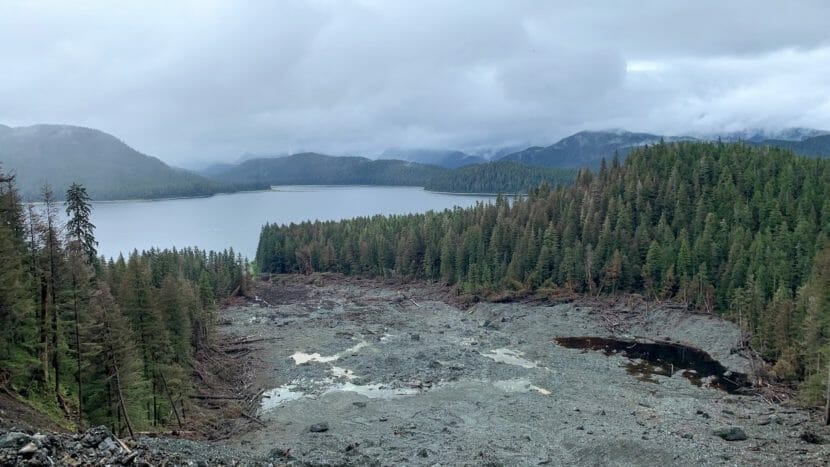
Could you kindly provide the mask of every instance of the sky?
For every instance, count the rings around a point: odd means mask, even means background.
[[[213,161],[233,161],[244,153],[271,154],[307,151],[373,156],[390,147],[474,150],[550,143],[579,130],[619,128],[665,134],[700,134],[756,128],[810,127],[830,130],[830,2],[824,0],[791,2],[756,0],[710,1],[612,0],[604,1],[374,0],[128,1],[1,0],[0,11],[0,123],[11,126],[58,123],[92,127],[111,133],[135,148],[175,165],[190,167]]]

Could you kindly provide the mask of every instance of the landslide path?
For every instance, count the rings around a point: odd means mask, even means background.
[[[263,426],[231,439],[229,446],[270,462],[303,465],[448,465],[828,465],[830,444],[816,444],[830,437],[817,414],[767,402],[762,396],[729,393],[720,388],[736,389],[751,370],[751,363],[739,350],[740,332],[734,325],[711,316],[673,310],[620,306],[611,310],[573,304],[550,305],[480,303],[468,308],[454,307],[442,288],[419,285],[393,285],[332,275],[282,276],[257,286],[257,301],[223,310],[220,330],[231,337],[251,342],[257,373],[252,384],[263,391],[257,415]],[[606,337],[581,346],[584,337]],[[659,347],[637,344],[659,342]]]

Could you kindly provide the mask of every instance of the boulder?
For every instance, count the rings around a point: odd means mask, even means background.
[[[743,429],[738,427],[726,427],[714,431],[715,435],[727,441],[742,441],[747,439],[747,436]]]

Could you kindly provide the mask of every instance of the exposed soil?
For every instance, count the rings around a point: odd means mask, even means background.
[[[279,277],[256,288],[258,302],[224,310],[222,332],[243,339],[270,339],[251,344],[260,365],[253,383],[264,391],[257,416],[265,425],[228,441],[228,445],[277,462],[316,465],[362,464],[457,465],[828,465],[830,445],[805,442],[805,433],[828,439],[830,431],[819,424],[819,414],[770,403],[758,395],[723,392],[723,378],[746,378],[729,390],[740,393],[751,378],[753,362],[740,351],[741,333],[735,325],[712,316],[645,306],[589,307],[576,304],[480,303],[464,309],[443,288],[419,285],[399,285],[328,275]],[[614,352],[607,346],[614,342],[631,347],[631,343],[658,343],[695,354],[695,360],[651,358],[641,349]],[[600,351],[570,348],[556,343],[556,339],[587,336],[606,338]]]
[[[66,431],[66,428],[59,425],[31,405],[31,404],[20,397],[8,391],[4,388],[0,388],[0,430],[7,429],[14,427],[31,430],[38,429],[42,429],[57,432],[61,432]]]

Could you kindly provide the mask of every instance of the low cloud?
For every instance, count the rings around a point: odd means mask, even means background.
[[[43,122],[80,124],[111,132],[142,151],[183,166],[210,160],[232,160],[244,152],[290,152],[314,150],[338,154],[376,154],[390,146],[470,148],[520,144],[545,144],[574,131],[614,127],[676,134],[756,127],[809,126],[830,129],[830,46],[826,25],[830,4],[821,1],[786,4],[753,1],[719,2],[608,1],[585,6],[571,2],[500,1],[311,1],[257,2],[204,1],[115,3],[11,0],[0,4],[0,56],[5,72],[0,75],[0,124],[23,125]]]

